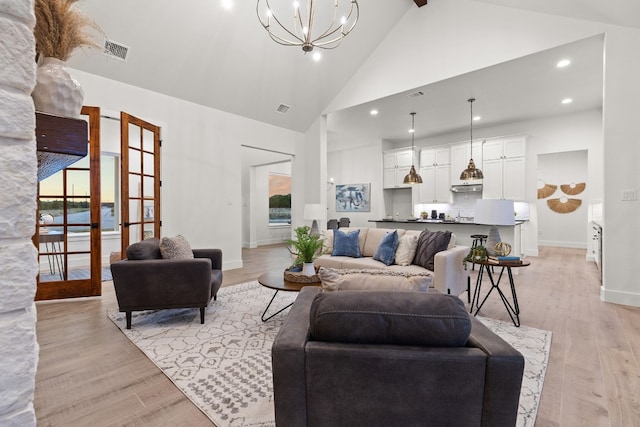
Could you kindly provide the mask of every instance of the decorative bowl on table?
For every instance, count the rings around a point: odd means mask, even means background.
[[[284,272],[284,280],[291,282],[298,283],[318,283],[321,281],[317,273],[310,276],[303,273],[300,268],[294,268],[290,269],[286,269]]]

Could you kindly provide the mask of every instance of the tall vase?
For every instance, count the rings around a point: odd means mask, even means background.
[[[35,109],[38,111],[62,116],[75,118],[79,117],[83,102],[84,94],[80,84],[68,73],[62,60],[56,58],[46,57],[41,60],[38,65],[36,75],[36,85],[32,93],[32,97],[34,101]]]

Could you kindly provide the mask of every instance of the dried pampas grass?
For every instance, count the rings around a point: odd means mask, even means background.
[[[35,8],[36,24],[34,30],[36,45],[36,61],[39,56],[51,57],[66,61],[76,48],[85,46],[96,48],[100,47],[93,39],[90,33],[90,28],[101,34],[102,32],[95,22],[75,7],[77,0],[35,0]]]
[[[578,209],[581,205],[582,201],[579,199],[569,199],[565,197],[555,199],[548,199],[547,202],[548,205],[551,210],[557,213],[569,213],[574,211]]]

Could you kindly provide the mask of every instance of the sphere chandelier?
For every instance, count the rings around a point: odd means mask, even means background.
[[[256,10],[260,23],[276,43],[287,46],[301,46],[304,53],[311,52],[314,48],[331,49],[336,48],[341,42],[353,29],[357,23],[359,16],[359,8],[357,0],[308,0],[304,1],[278,0],[258,0]]]

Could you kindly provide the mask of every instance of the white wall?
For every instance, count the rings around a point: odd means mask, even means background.
[[[107,111],[125,111],[162,127],[161,175],[163,184],[161,196],[163,236],[184,235],[194,248],[216,247],[223,249],[223,269],[242,267],[242,231],[241,144],[293,153],[303,140],[302,134],[241,117],[103,78],[98,76],[76,70],[70,70],[85,90],[85,105],[98,106]]]
[[[334,179],[336,185],[347,184],[370,183],[371,195],[371,212],[336,212],[335,193],[335,186],[325,186],[328,203],[328,218],[338,219],[342,217],[350,217],[350,226],[365,227],[373,226],[368,221],[372,219],[381,219],[384,215],[384,201],[382,195],[382,148],[380,140],[359,140],[359,146],[352,146],[342,149],[339,145],[327,154],[327,175]],[[326,223],[319,224],[321,229],[326,229]]]

